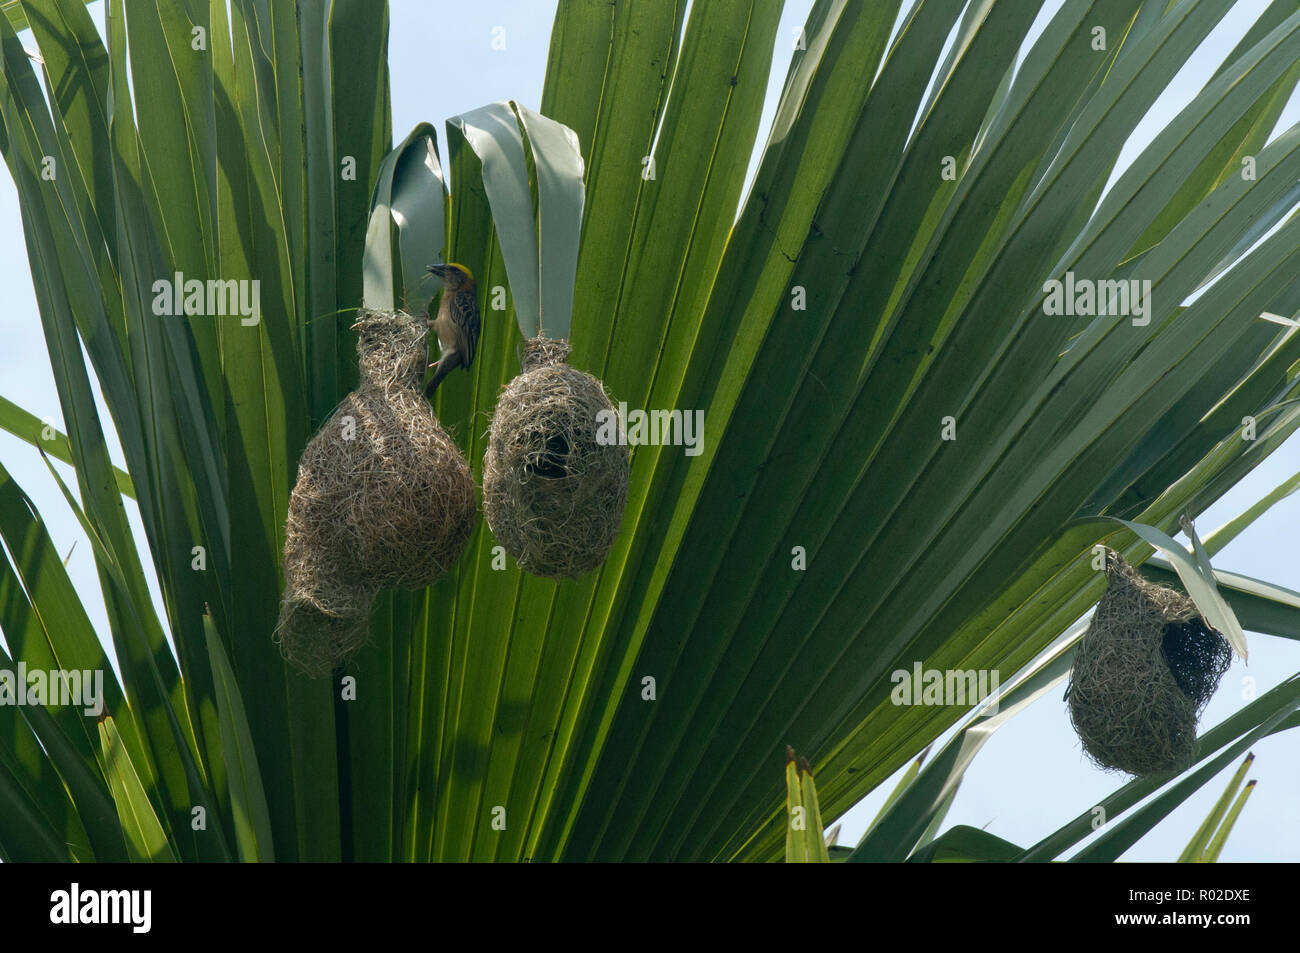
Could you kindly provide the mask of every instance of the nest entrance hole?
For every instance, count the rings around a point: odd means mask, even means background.
[[[562,479],[569,475],[568,462],[571,451],[571,445],[567,435],[561,432],[553,432],[544,437],[544,450],[539,454],[535,462],[525,464],[524,469],[527,474],[549,479]]]
[[[1170,671],[1179,687],[1199,708],[1213,693],[1231,661],[1231,652],[1221,634],[1209,626],[1199,617],[1189,620],[1171,622],[1165,625],[1162,634],[1162,650]]]

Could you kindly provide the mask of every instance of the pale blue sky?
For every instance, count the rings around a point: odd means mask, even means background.
[[[390,55],[395,138],[400,139],[420,120],[440,128],[446,117],[508,97],[538,108],[556,0],[392,0]],[[1058,691],[1053,691],[1002,729],[981,752],[968,772],[946,823],[979,826],[1024,846],[1031,844],[1090,807],[1122,783],[1085,763]],[[0,394],[63,426],[27,265],[16,194],[9,176],[0,174],[0,282],[8,290],[4,324],[8,346],[0,352]],[[1258,786],[1224,853],[1224,860],[1293,861],[1300,858],[1300,824],[1296,820],[1296,792],[1300,790],[1300,740],[1294,732],[1260,742],[1252,775]],[[69,569],[101,632],[107,628],[88,545],[34,449],[0,432],[0,459],[30,494],[45,517],[61,553],[77,543]],[[1280,504],[1224,550],[1215,565],[1300,591],[1300,560],[1296,559],[1295,538],[1300,522],[1300,494]],[[1240,0],[1144,121],[1121,157],[1121,166],[1128,162],[1192,95],[1265,7],[1265,0]],[[1235,661],[1202,722],[1214,724],[1242,706],[1242,676],[1254,676],[1260,694],[1300,668],[1300,644],[1253,634],[1249,669]],[[1227,782],[1227,773],[1214,780],[1124,856],[1126,860],[1168,860],[1176,857]],[[1203,536],[1300,469],[1300,443],[1294,438],[1197,521]],[[791,39],[812,5],[811,0],[789,0],[778,38],[763,131],[767,129],[791,54]],[[892,787],[891,780],[844,817],[841,843],[854,843]],[[1284,128],[1300,119],[1300,105],[1294,97],[1280,125]],[[454,41],[449,41],[438,20],[455,15]],[[505,50],[492,49],[493,28],[505,29]],[[102,21],[102,2],[90,6],[97,21]],[[774,770],[780,770],[780,753],[774,753]]]

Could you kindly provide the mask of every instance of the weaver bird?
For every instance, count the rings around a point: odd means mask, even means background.
[[[428,265],[428,271],[443,281],[443,296],[437,316],[431,324],[437,335],[441,354],[437,363],[428,365],[437,368],[426,387],[426,395],[431,395],[445,376],[458,367],[469,368],[474,358],[480,332],[480,315],[477,303],[475,279],[469,269],[459,264],[452,263],[444,265]]]

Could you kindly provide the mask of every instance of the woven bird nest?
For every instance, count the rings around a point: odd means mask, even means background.
[[[616,412],[600,380],[565,364],[569,349],[567,342],[539,337],[526,343],[521,373],[504,388],[495,410],[484,464],[483,487],[484,515],[496,539],[527,573],[550,578],[574,578],[601,565],[617,537],[627,496],[630,464],[626,445],[599,441],[602,419]]]
[[[1231,662],[1231,650],[1220,633],[1206,625],[1192,601],[1182,592],[1152,583],[1138,574],[1118,553],[1107,550],[1108,587],[1081,642],[1073,668],[1068,694],[1070,717],[1087,756],[1100,767],[1140,776],[1181,769],[1190,763],[1195,745],[1197,720]]]
[[[472,529],[475,510],[475,488],[465,459],[433,413],[421,390],[427,351],[427,324],[405,313],[362,311],[358,324],[361,382],[357,390],[348,395],[304,449],[289,506],[284,561],[286,589],[276,634],[287,659],[312,676],[328,675],[366,642],[372,600],[384,588],[424,589],[446,573],[464,551]]]

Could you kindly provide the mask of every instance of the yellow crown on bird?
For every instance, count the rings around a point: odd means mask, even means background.
[[[471,270],[465,265],[452,262],[452,263],[428,265],[428,271],[447,283],[449,279],[456,284],[474,283],[475,279]]]

